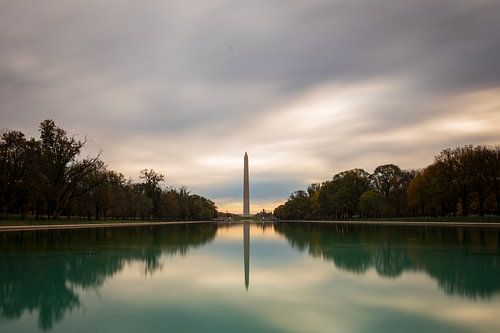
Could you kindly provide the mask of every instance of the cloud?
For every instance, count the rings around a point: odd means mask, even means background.
[[[246,149],[250,152],[255,192],[254,202],[267,207],[287,197],[299,185],[330,178],[335,172],[354,167],[373,168],[378,164],[393,162],[405,167],[422,167],[443,148],[460,144],[495,144],[500,140],[499,107],[500,69],[497,62],[500,55],[500,8],[496,0],[388,1],[254,1],[250,3],[211,0],[200,3],[167,1],[144,4],[131,1],[88,1],[76,4],[58,0],[40,2],[26,0],[1,3],[0,10],[0,128],[15,128],[35,136],[38,122],[50,117],[71,133],[87,134],[92,140],[87,148],[89,152],[103,151],[103,157],[110,167],[135,178],[141,168],[152,167],[166,173],[169,183],[186,185],[222,203],[241,201],[237,187],[241,180],[242,155]]]

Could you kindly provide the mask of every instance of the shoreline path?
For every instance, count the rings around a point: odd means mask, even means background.
[[[47,230],[85,229],[92,228],[106,228],[129,227],[158,226],[164,225],[187,224],[214,223],[218,223],[218,221],[164,221],[162,222],[124,222],[102,223],[85,223],[63,224],[31,225],[22,225],[0,226],[0,232],[30,231]],[[407,226],[440,227],[467,227],[490,228],[500,228],[500,223],[492,222],[487,223],[481,222],[453,222],[411,221],[319,221],[293,220],[281,220],[282,223],[321,223],[328,224],[351,225],[362,225]],[[234,224],[242,224],[243,222],[231,222]],[[261,223],[258,220],[249,223]]]

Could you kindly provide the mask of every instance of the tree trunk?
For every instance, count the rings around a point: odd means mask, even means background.
[[[484,206],[486,198],[485,197],[481,191],[478,195],[479,207],[479,216],[484,216]]]
[[[462,190],[460,195],[461,195],[462,214],[462,216],[468,216],[469,214],[469,205],[468,196],[468,192],[464,190]]]
[[[71,217],[71,205],[68,206],[67,215],[67,219],[68,221]]]
[[[95,208],[95,220],[100,220],[100,209],[99,205],[96,205]]]
[[[40,219],[40,209],[41,211],[40,205],[41,207],[40,202],[40,200],[36,199],[35,200],[35,219],[38,220]]]
[[[0,219],[4,219],[6,215],[5,212],[5,206],[3,202],[4,201],[0,201]]]
[[[496,196],[496,201],[497,215],[499,215],[500,217],[500,194],[497,193]]]

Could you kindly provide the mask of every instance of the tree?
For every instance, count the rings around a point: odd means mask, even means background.
[[[162,213],[161,211],[162,216],[168,220],[180,220],[180,209],[178,199],[178,194],[175,189],[170,189],[163,192],[162,195]]]
[[[152,217],[158,218],[160,213],[160,208],[161,192],[160,183],[164,181],[164,175],[156,172],[152,169],[144,169],[140,172],[141,174],[140,179],[142,179],[145,193],[147,197],[151,200],[152,204],[152,209],[151,213]]]
[[[393,164],[385,164],[377,167],[371,176],[372,186],[373,184],[374,189],[384,197],[387,198],[394,192],[396,191],[399,184],[402,176],[402,172],[400,168]]]
[[[274,209],[273,214],[276,218],[280,219],[284,219],[285,217],[285,205],[283,204],[281,205],[280,205]]]
[[[369,179],[369,175],[364,169],[352,169],[340,173],[334,176],[332,184],[337,189],[333,195],[332,198],[338,211],[342,217],[350,218],[357,214],[358,214],[357,210],[360,197],[364,192],[368,190],[370,185]]]
[[[444,216],[460,214],[466,216],[470,213],[477,213],[481,216],[494,210],[500,215],[500,147],[474,146],[471,145],[444,150],[436,156],[434,162],[421,171],[403,170],[393,164],[380,165],[370,176],[362,169],[348,170],[335,175],[332,180],[326,181],[320,185],[314,184],[308,187],[307,193],[298,191],[288,199],[286,203],[276,208],[274,213],[278,217],[288,218],[300,215],[304,218],[335,219],[359,216],[373,217],[378,216],[410,216],[421,215]],[[306,209],[310,214],[305,215],[298,202],[307,198],[311,204]]]
[[[441,163],[446,171],[447,175],[446,179],[449,179],[460,201],[460,212],[462,216],[468,216],[469,214],[470,196],[472,192],[475,174],[474,159],[474,153],[472,145],[460,147],[452,149],[445,149],[435,158],[436,162]]]
[[[90,220],[93,214],[96,220],[103,218],[103,214],[106,219],[111,194],[109,191],[109,178],[112,175],[106,169],[104,162],[98,160],[90,172],[83,177],[78,185],[78,190],[84,192],[80,200],[80,205],[85,206],[85,212],[88,219]],[[70,216],[71,210],[71,202],[70,205],[67,209],[68,217]],[[89,189],[86,192],[85,189]]]
[[[382,199],[379,193],[371,189],[366,191],[361,195],[359,199],[358,208],[362,216],[367,217],[379,217],[381,213],[381,207]]]
[[[87,192],[91,187],[77,188],[80,181],[95,168],[98,157],[88,158],[78,162],[77,158],[87,141],[78,141],[74,136],[68,137],[66,131],[56,126],[53,120],[44,120],[40,125],[40,145],[41,159],[40,168],[43,191],[47,205],[47,217],[57,219],[62,211],[70,205],[71,201]]]
[[[308,189],[313,215],[317,217],[325,219],[338,218],[350,218],[359,214],[358,207],[359,198],[370,187],[369,174],[362,169],[352,169],[336,174],[331,181],[327,181],[319,186],[314,184]]]
[[[382,214],[388,216],[399,216],[406,213],[406,190],[415,173],[411,171],[402,170],[397,166],[393,164],[385,164],[377,167],[371,176],[372,187],[383,197],[383,201]]]
[[[482,146],[476,146],[470,153],[469,159],[470,167],[471,190],[475,195],[477,202],[479,216],[484,216],[485,210],[485,203],[487,198],[491,192],[489,175],[490,177],[490,163],[491,159],[490,157],[494,151]]]
[[[189,198],[190,216],[192,220],[210,220],[215,217],[216,217],[217,213],[215,205],[212,201],[198,195],[190,195]]]
[[[307,193],[307,192],[300,190],[292,193],[289,198],[285,206],[285,219],[308,219],[311,212],[311,201]]]
[[[485,176],[487,184],[489,189],[493,194],[495,198],[496,204],[496,214],[500,216],[500,145],[495,147],[484,151],[484,158],[482,161],[484,164]]]
[[[415,213],[412,215],[417,215],[416,212],[419,211],[421,215],[425,215],[428,204],[429,192],[429,183],[424,172],[425,171],[419,171],[409,184],[407,192],[407,198],[409,206],[413,211]]]
[[[66,214],[68,219],[75,216],[99,219],[116,218],[161,218],[185,220],[190,219],[210,219],[216,216],[217,210],[214,202],[201,196],[192,194],[185,188],[163,190],[161,184],[165,177],[151,169],[143,169],[140,175],[141,183],[127,181],[123,175],[107,169],[106,164],[97,157],[79,158],[86,141],[77,140],[75,136],[69,136],[50,119],[40,123],[40,140],[26,139],[23,133],[16,131],[7,131],[0,136],[0,218],[5,218],[8,213],[20,213],[22,218],[31,210],[38,220],[45,212],[49,218],[57,219],[61,214]]]
[[[19,131],[7,131],[2,134],[0,144],[0,218],[6,218],[8,207],[16,201],[21,214],[24,214],[25,207],[29,190],[28,177],[29,172],[34,172],[32,168],[34,164],[32,159],[34,156],[31,151],[35,148],[32,141],[27,141],[24,134]]]

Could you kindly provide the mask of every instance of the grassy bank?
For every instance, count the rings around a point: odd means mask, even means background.
[[[27,219],[23,220],[14,218],[12,219],[4,220],[0,220],[0,226],[21,226],[44,225],[54,225],[77,224],[99,224],[122,223],[130,223],[130,224],[146,222],[166,222],[161,220],[135,219],[120,219],[104,220],[86,219],[72,218],[68,219],[66,218],[62,218],[55,220],[46,220]]]
[[[379,222],[383,224],[387,224],[394,221],[394,224],[409,222],[429,223],[444,224],[448,223],[453,224],[475,224],[473,223],[481,224],[485,224],[492,223],[490,224],[500,223],[500,216],[486,216],[482,217],[476,216],[471,216],[467,217],[416,217],[394,218],[353,218],[347,219],[325,220],[277,220],[282,221],[325,222],[333,222],[340,223],[371,222],[375,223]]]
[[[473,222],[482,223],[500,223],[500,216],[496,215],[489,215],[487,216],[478,216],[456,217],[434,217],[430,216],[424,217],[412,217],[390,218],[381,218],[351,219],[349,220],[370,221],[397,221],[420,222],[460,222],[475,223]]]
[[[62,218],[55,220],[51,220],[45,219],[41,220],[37,220],[32,217],[29,217],[23,220],[16,216],[11,216],[6,220],[0,220],[0,226],[20,226],[43,225],[79,224],[98,224],[121,223],[132,223],[130,224],[145,222],[166,222],[163,220],[137,219],[114,219],[100,220],[81,218]],[[486,216],[450,217],[410,217],[388,218],[354,218],[343,220],[334,220],[339,222],[346,221],[373,221],[416,222],[453,222],[457,223],[461,222],[466,223],[500,223],[500,216],[496,215],[490,215]],[[237,216],[233,216],[232,222],[239,222],[243,220],[252,220],[259,223],[261,221],[255,217],[244,218]]]

